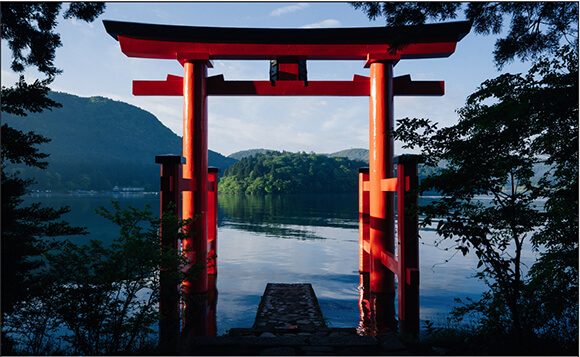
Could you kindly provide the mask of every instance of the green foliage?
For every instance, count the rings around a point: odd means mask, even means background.
[[[2,174],[1,180],[2,190],[2,208],[2,324],[4,328],[7,315],[13,312],[16,305],[26,300],[34,311],[35,294],[42,289],[32,278],[32,272],[42,266],[43,262],[38,259],[39,255],[54,247],[54,242],[46,238],[58,235],[82,234],[84,229],[72,227],[59,218],[68,211],[67,207],[59,209],[43,208],[38,204],[23,208],[21,196],[25,194],[34,181],[20,177],[18,171],[8,172],[9,164],[23,164],[28,167],[45,168],[47,155],[40,152],[36,145],[48,142],[46,138],[31,132],[26,134],[9,126],[3,123],[1,132]],[[7,40],[13,59],[11,67],[15,72],[23,73],[26,67],[32,66],[48,77],[30,84],[25,83],[23,74],[19,76],[19,80],[14,87],[1,87],[3,120],[6,112],[23,117],[29,112],[39,113],[46,109],[57,108],[59,104],[47,98],[48,86],[61,71],[54,66],[55,49],[60,46],[60,38],[53,30],[57,23],[56,19],[61,7],[61,3],[32,3],[2,2],[0,12],[2,25],[1,32],[1,40]],[[64,17],[91,21],[104,10],[104,3],[71,4]],[[3,328],[2,333],[2,354],[12,353],[13,341],[7,338]]]
[[[536,338],[525,344],[515,344],[512,338],[503,334],[499,334],[493,329],[486,329],[476,325],[470,325],[458,324],[452,319],[448,319],[442,324],[435,325],[432,321],[426,320],[424,328],[425,332],[419,344],[424,355],[429,355],[435,353],[442,355],[461,355],[465,356],[482,355],[490,356],[499,355],[547,355],[554,356],[571,354],[571,346],[564,346],[556,341]],[[479,306],[483,307],[485,302],[481,301]]]
[[[2,314],[9,314],[14,310],[14,306],[17,302],[27,300],[43,288],[38,282],[31,278],[31,273],[44,265],[44,261],[36,257],[56,247],[59,243],[49,238],[59,236],[87,234],[83,227],[72,227],[60,217],[70,211],[68,207],[64,207],[57,209],[42,207],[39,202],[26,207],[21,207],[22,199],[20,198],[27,183],[16,177],[8,178],[3,177],[2,184],[2,283],[3,290],[2,299]]]
[[[62,45],[59,34],[53,31],[57,24],[57,18],[63,3],[57,2],[33,3],[29,2],[3,2],[1,6],[2,39],[7,41],[13,57],[13,61],[11,65],[12,70],[16,72],[22,72],[26,67],[31,66],[35,67],[51,79],[63,71],[54,66],[54,62],[56,49]],[[63,15],[65,19],[72,18],[91,22],[105,10],[105,3],[89,3],[71,3]]]
[[[2,87],[2,101],[3,123],[1,132],[2,174],[2,282],[3,289],[2,300],[2,316],[12,310],[15,303],[30,296],[31,287],[27,285],[30,272],[43,264],[34,258],[51,248],[51,243],[46,237],[81,233],[82,229],[72,227],[58,219],[69,210],[65,208],[56,210],[42,207],[38,204],[28,207],[21,207],[22,197],[34,182],[31,178],[22,178],[17,170],[9,170],[9,166],[20,164],[26,167],[45,168],[47,164],[43,159],[48,156],[40,152],[38,145],[46,143],[50,140],[32,132],[25,133],[7,125],[3,118],[7,115],[25,116],[29,113],[36,113],[59,106],[56,102],[47,98],[48,86],[59,71],[53,64],[55,50],[60,44],[59,35],[51,31],[56,25],[56,19],[61,7],[61,3],[30,3],[2,2],[0,14],[2,23],[1,36],[3,40],[7,40],[13,56],[12,69],[17,72],[23,72],[29,65],[48,76],[43,80],[37,80],[32,84],[27,84],[22,74],[14,87]],[[79,17],[82,9],[82,19],[87,20],[90,14],[98,15],[104,10],[104,4],[92,4],[88,3],[82,6],[72,5],[68,17]]]
[[[15,164],[24,164],[28,166],[43,169],[47,167],[48,163],[40,160],[47,158],[49,155],[41,152],[36,146],[40,144],[50,142],[50,140],[33,132],[25,133],[21,131],[13,129],[6,124],[2,125],[3,142],[7,142],[5,147],[2,151],[2,161],[3,168],[8,166],[8,162]]]
[[[343,192],[356,191],[358,187],[358,168],[366,166],[364,162],[350,160],[342,157],[331,158],[325,155],[308,154],[304,153],[274,152],[246,157],[226,170],[219,186],[219,191],[226,193],[246,193],[250,194],[314,192],[318,193]]]
[[[354,2],[350,4],[356,9],[362,9],[370,20],[374,20],[384,15],[387,24],[394,26],[413,25],[417,25],[425,23],[430,20],[443,21],[456,18],[456,12],[461,8],[461,4],[456,2],[441,2],[419,3],[410,3],[406,4],[388,3],[358,2]]]
[[[2,315],[12,312],[16,303],[31,297],[39,288],[30,281],[30,272],[43,266],[43,261],[36,258],[43,253],[54,248],[57,243],[49,238],[58,236],[86,234],[83,228],[71,226],[60,218],[69,211],[68,207],[57,209],[41,207],[39,202],[27,207],[22,207],[22,196],[28,192],[28,187],[35,182],[31,179],[26,179],[20,176],[18,170],[7,170],[11,165],[20,164],[28,168],[34,168],[41,169],[47,167],[47,162],[42,160],[49,156],[40,152],[36,145],[48,142],[46,138],[33,132],[25,133],[3,123],[2,128],[2,191],[2,285],[4,289],[2,297]]]
[[[92,240],[86,245],[78,245],[66,240],[58,249],[46,254],[47,268],[40,271],[34,278],[42,284],[42,290],[31,300],[19,303],[14,313],[9,316],[5,327],[21,346],[19,352],[27,354],[46,354],[59,353],[89,355],[150,352],[156,348],[157,335],[153,329],[160,319],[158,308],[160,296],[159,286],[160,270],[175,272],[172,277],[177,282],[195,279],[196,269],[186,273],[180,273],[186,265],[185,256],[169,246],[160,249],[161,243],[159,233],[160,223],[164,230],[164,239],[182,239],[186,236],[179,231],[186,223],[167,213],[161,222],[153,214],[147,205],[143,210],[130,207],[121,210],[118,202],[112,202],[113,210],[101,207],[96,212],[119,226],[119,236],[107,247],[99,240]],[[181,294],[177,291],[173,298],[179,299]]]
[[[440,217],[436,232],[445,239],[453,240],[463,255],[473,251],[479,259],[479,277],[485,280],[490,288],[480,301],[470,302],[456,311],[459,317],[472,310],[482,313],[480,324],[484,330],[514,337],[520,344],[542,338],[573,345],[577,343],[578,292],[578,81],[577,51],[564,47],[553,60],[540,59],[526,75],[505,74],[484,82],[459,111],[460,119],[456,125],[440,129],[423,119],[403,119],[395,133],[395,138],[406,141],[408,147],[421,147],[432,165],[445,161],[448,165],[420,183],[422,190],[437,190],[443,198],[420,209],[426,216],[424,225]],[[525,240],[530,240],[539,251],[540,259],[531,267],[529,276],[524,275],[521,259],[522,248]],[[533,166],[539,162],[545,163],[549,168],[538,181],[533,181]],[[478,195],[492,195],[491,205],[485,206],[474,199]],[[534,207],[537,198],[546,198],[545,213]]]
[[[356,9],[361,9],[371,21],[383,16],[388,26],[418,25],[430,22],[445,21],[449,19],[455,19],[462,12],[466,19],[473,22],[473,29],[475,33],[485,35],[502,33],[505,18],[510,20],[509,30],[506,36],[498,39],[495,45],[494,60],[499,69],[516,58],[523,60],[535,59],[542,54],[553,52],[559,47],[562,40],[566,41],[573,46],[577,47],[578,4],[574,2],[415,2],[355,2],[350,4]]]
[[[14,87],[2,87],[2,97],[1,110],[5,113],[21,116],[26,116],[30,113],[39,113],[46,109],[62,107],[60,104],[52,100],[47,96],[50,90],[48,86],[50,80],[37,80],[31,85],[26,83],[23,75],[19,75],[19,80]]]

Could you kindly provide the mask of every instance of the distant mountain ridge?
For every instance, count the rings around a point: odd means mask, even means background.
[[[333,157],[345,157],[351,160],[355,160],[367,162],[368,164],[369,158],[369,151],[368,149],[358,148],[352,148],[350,149],[343,150],[329,154],[328,155],[328,156]]]
[[[115,186],[138,186],[155,191],[159,188],[159,165],[155,163],[155,156],[166,154],[182,154],[182,139],[159,121],[153,114],[130,104],[97,96],[88,98],[60,92],[50,92],[49,97],[57,102],[61,103],[62,107],[40,113],[31,113],[25,117],[19,117],[2,112],[2,121],[17,129],[27,132],[32,131],[50,138],[51,142],[40,146],[40,150],[51,155],[48,159],[49,165],[48,170],[41,170],[24,167],[18,167],[24,177],[34,177],[38,183],[35,189],[68,190],[108,190]],[[210,150],[208,154],[209,165],[218,167],[222,173],[228,167],[237,161]]]
[[[258,154],[263,154],[275,151],[273,150],[272,150],[260,148],[261,149],[251,149],[239,151],[231,154],[226,157],[234,159],[238,161],[243,159],[244,158]]]
[[[351,160],[363,161],[368,162],[369,158],[369,150],[361,148],[351,148],[328,154],[320,154],[332,157],[343,157],[347,158]],[[244,158],[258,154],[264,154],[277,151],[276,150],[266,149],[261,148],[259,149],[251,149],[239,151],[228,155],[228,158],[232,158],[237,160],[241,160]]]

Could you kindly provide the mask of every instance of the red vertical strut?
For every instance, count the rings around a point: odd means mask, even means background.
[[[217,275],[217,225],[218,189],[218,168],[210,167],[208,170],[208,195],[207,212],[208,258],[208,275]]]
[[[180,279],[175,267],[162,266],[160,274],[160,294],[159,309],[161,316],[159,323],[159,345],[161,353],[165,355],[175,354],[178,348],[180,327],[179,316],[179,289]],[[181,176],[181,156],[175,155],[165,155],[163,156],[156,156],[155,162],[161,164],[160,189],[160,217],[162,220],[170,214],[178,219],[179,208],[181,204],[181,192],[179,189],[179,183]],[[171,222],[167,222],[168,226],[162,223],[161,228],[161,247],[164,254],[173,254],[177,256],[178,250],[177,227],[171,225]]]
[[[394,318],[395,274],[382,264],[381,255],[383,251],[394,253],[394,194],[381,191],[381,179],[392,178],[394,174],[392,162],[393,152],[393,141],[389,134],[393,127],[393,82],[392,61],[377,61],[370,64],[370,148],[369,156],[370,204],[370,253],[371,257],[370,268],[371,307],[374,314],[374,324],[373,328],[377,333],[396,329],[396,323]]]
[[[217,230],[218,186],[218,168],[210,167],[208,170],[208,209],[207,213],[208,235],[208,303],[207,326],[207,336],[217,336],[216,314],[217,296],[218,292],[216,287],[217,279]]]
[[[364,190],[365,182],[369,182],[369,168],[360,168],[359,171],[359,273],[369,273],[370,269],[370,257],[367,250],[369,246],[369,192]]]
[[[359,301],[360,321],[357,330],[359,334],[364,335],[369,334],[369,329],[371,325],[371,317],[369,281],[370,264],[369,245],[369,191],[365,189],[365,182],[367,187],[369,183],[369,167],[364,168],[359,168],[359,280]]]
[[[398,246],[398,261],[399,265],[398,286],[397,292],[398,294],[398,312],[399,328],[401,333],[405,324],[407,306],[406,302],[406,283],[405,281],[407,276],[406,267],[406,261],[405,256],[406,252],[405,241],[405,214],[404,210],[405,206],[405,173],[405,166],[401,164],[397,164],[397,224]]]
[[[207,330],[206,325],[207,303],[205,296],[208,290],[207,273],[207,216],[207,175],[208,171],[207,152],[207,98],[206,91],[207,61],[185,61],[184,66],[184,76],[183,83],[184,107],[183,154],[186,160],[183,170],[183,178],[192,185],[190,192],[184,188],[183,197],[183,219],[194,219],[186,229],[190,236],[184,240],[183,248],[191,265],[195,264],[196,275],[194,279],[184,282],[185,302],[182,335],[186,343],[194,336],[205,336]]]
[[[402,333],[418,335],[419,331],[419,258],[418,235],[418,217],[417,213],[418,197],[416,190],[418,183],[418,168],[419,156],[413,155],[404,155],[396,158],[397,164],[398,228],[399,251],[398,256],[400,274],[398,288],[398,304],[399,328]]]

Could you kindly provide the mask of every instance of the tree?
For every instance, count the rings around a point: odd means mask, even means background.
[[[30,297],[35,291],[31,273],[42,266],[43,261],[35,258],[54,247],[54,243],[45,238],[56,236],[82,234],[84,229],[72,227],[60,217],[68,211],[67,207],[56,209],[42,207],[38,202],[28,207],[22,207],[22,197],[34,181],[21,179],[18,173],[7,174],[9,165],[23,163],[31,167],[45,168],[47,164],[44,160],[48,156],[39,151],[37,146],[50,140],[32,132],[25,133],[3,124],[1,129],[2,173],[2,214],[2,319],[12,312],[16,303]],[[7,40],[13,55],[12,70],[21,74],[17,83],[12,87],[2,87],[1,92],[2,99],[1,108],[3,112],[24,116],[29,112],[38,112],[60,106],[48,98],[49,86],[60,70],[54,66],[55,51],[61,44],[59,35],[53,31],[57,17],[61,9],[61,3],[18,3],[2,2],[0,13],[2,25],[1,39]],[[104,3],[71,3],[65,12],[64,17],[92,21],[104,10]],[[47,78],[35,80],[32,84],[26,82],[23,73],[27,67],[34,67]],[[2,352],[9,350],[10,344],[3,337]]]
[[[505,74],[484,82],[459,111],[459,122],[453,126],[439,129],[425,119],[402,119],[394,133],[396,139],[405,141],[408,148],[421,148],[431,166],[446,162],[446,167],[421,182],[421,191],[437,190],[444,198],[419,209],[426,215],[423,224],[428,225],[436,218],[441,218],[436,231],[442,238],[452,240],[464,255],[473,250],[479,259],[479,277],[485,279],[490,287],[481,300],[456,309],[457,316],[475,310],[483,314],[480,323],[483,331],[510,336],[532,348],[532,342],[539,338],[552,339],[572,347],[577,344],[578,324],[578,121],[578,52],[565,46],[553,59],[541,57],[526,75]],[[524,274],[521,257],[524,240],[530,240],[541,256],[533,265],[528,276]],[[535,184],[533,166],[543,162],[550,167]],[[484,205],[475,199],[479,194],[492,196],[491,205]],[[543,212],[535,204],[537,198],[547,199]]]
[[[44,288],[30,300],[17,303],[16,312],[7,319],[5,327],[10,336],[14,336],[19,344],[16,352],[35,355],[62,354],[103,355],[151,352],[157,348],[157,333],[153,330],[160,318],[158,308],[160,293],[159,279],[161,267],[174,272],[175,283],[194,278],[196,272],[181,273],[187,265],[185,257],[176,250],[166,246],[162,251],[159,233],[160,223],[164,226],[164,234],[175,234],[175,239],[184,239],[185,233],[178,233],[185,223],[170,214],[164,215],[162,222],[154,216],[149,205],[140,210],[129,206],[122,210],[118,202],[112,202],[113,211],[101,206],[96,212],[119,226],[119,236],[107,247],[99,240],[92,240],[85,246],[66,241],[53,251],[43,254],[47,261],[47,267],[38,272],[38,280],[42,282]],[[180,299],[180,291],[170,298]]]
[[[43,3],[5,3],[1,4],[2,28],[2,39],[7,40],[13,55],[13,61],[11,67],[15,72],[23,72],[26,66],[34,66],[49,78],[53,78],[62,71],[54,66],[55,50],[62,45],[59,34],[52,31],[57,24],[57,17],[61,10],[62,2],[45,2]],[[64,19],[74,18],[92,23],[105,9],[104,3],[78,2],[80,3],[70,3],[68,8],[63,15]]]
[[[341,157],[328,157],[324,155],[270,151],[243,158],[227,169],[220,183],[219,192],[233,193],[264,194],[268,193],[331,192],[347,192],[356,190],[356,178],[358,174],[358,168],[366,164],[361,161],[352,160]]]
[[[558,57],[562,58],[562,62],[542,60],[533,68],[544,77],[538,84],[543,90],[534,98],[539,114],[533,124],[538,135],[534,143],[534,148],[540,152],[550,169],[549,175],[544,175],[539,184],[542,196],[548,198],[544,205],[545,213],[545,225],[531,237],[533,244],[544,249],[538,261],[530,268],[530,282],[539,310],[536,317],[542,325],[551,326],[542,332],[545,336],[564,342],[569,342],[564,336],[578,336],[578,224],[579,220],[578,209],[578,51],[563,52]]]
[[[354,2],[350,4],[356,9],[361,9],[371,21],[383,16],[388,26],[418,25],[433,21],[444,21],[457,18],[462,12],[466,19],[473,22],[473,31],[478,34],[485,35],[491,34],[496,35],[501,33],[506,20],[511,20],[507,36],[497,39],[493,55],[496,65],[500,68],[517,58],[523,60],[536,59],[539,55],[554,52],[561,44],[563,40],[574,47],[578,47],[578,4],[573,2],[414,2]]]
[[[456,310],[457,316],[476,311],[482,313],[480,324],[483,330],[522,339],[544,338],[567,344],[577,351],[578,317],[578,115],[578,4],[571,2],[553,2],[387,3],[358,3],[351,5],[364,11],[370,19],[384,17],[388,25],[419,25],[427,22],[454,19],[461,15],[472,22],[474,33],[485,35],[502,35],[496,42],[493,57],[498,69],[517,58],[523,61],[531,60],[533,66],[527,75],[505,74],[485,82],[467,100],[465,107],[459,110],[459,122],[451,127],[438,129],[428,119],[399,119],[400,126],[395,132],[395,137],[408,143],[407,147],[421,147],[431,166],[444,162],[447,166],[422,182],[422,191],[433,189],[446,196],[438,202],[420,209],[427,214],[426,224],[436,217],[443,217],[436,230],[444,239],[453,239],[464,254],[474,250],[483,269],[478,275],[488,283],[490,291],[484,293],[480,301],[472,302]],[[539,258],[525,275],[521,266],[521,251],[524,240],[530,241],[539,252]],[[479,194],[493,195],[491,206],[482,206],[473,198]],[[548,169],[539,179],[533,177],[533,167],[539,163],[545,164]],[[533,208],[535,198],[547,199],[543,211]],[[510,20],[509,29],[503,33],[504,22]],[[529,343],[530,352],[538,352]]]

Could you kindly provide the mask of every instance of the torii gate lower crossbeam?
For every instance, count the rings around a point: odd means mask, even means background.
[[[395,289],[394,266],[394,197],[391,181],[395,180],[392,161],[394,149],[390,132],[393,128],[393,99],[395,95],[443,95],[444,90],[442,81],[411,81],[409,76],[393,77],[393,66],[400,60],[408,59],[446,57],[454,53],[456,45],[470,30],[471,22],[461,22],[415,26],[345,29],[240,29],[159,25],[104,21],[107,32],[120,43],[122,51],[129,57],[171,59],[179,61],[184,67],[184,77],[169,75],[165,81],[133,81],[134,95],[176,95],[184,97],[183,155],[186,161],[183,171],[183,219],[195,219],[188,228],[193,235],[183,246],[192,265],[201,263],[201,277],[194,282],[184,282],[185,291],[191,296],[207,293],[207,220],[204,216],[207,212],[207,131],[208,127],[207,96],[222,95],[369,96],[370,125],[369,142],[369,177],[370,289],[374,295],[373,306],[377,330],[395,329],[394,310]],[[207,69],[213,60],[225,60],[229,59],[266,59],[271,61],[270,81],[225,81],[222,75],[207,78]],[[362,60],[370,71],[370,77],[354,76],[353,81],[307,81],[306,60]],[[189,304],[185,302],[182,335],[187,342],[191,337],[208,334],[204,317],[208,306]]]
[[[278,81],[274,87],[270,81],[225,81],[223,75],[207,77],[206,87],[207,95],[218,96],[249,96],[253,95],[270,96],[370,96],[370,78],[354,74],[353,81],[309,81],[306,87],[302,81]],[[166,81],[147,81],[139,80],[133,81],[133,95],[183,96],[183,77],[168,75]],[[393,78],[393,95],[444,95],[444,81],[412,81],[410,74]]]

